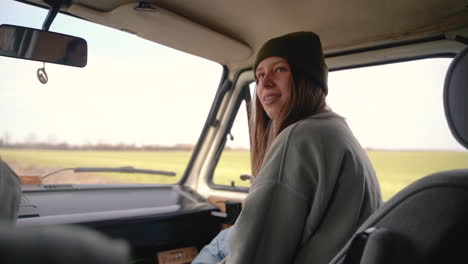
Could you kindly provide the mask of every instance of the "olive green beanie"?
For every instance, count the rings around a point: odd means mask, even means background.
[[[303,72],[314,81],[319,84],[326,94],[328,93],[327,79],[328,71],[324,58],[321,44],[319,36],[312,32],[295,32],[271,39],[264,44],[258,53],[254,65],[254,72],[261,61],[267,58],[276,56],[286,59],[293,69],[299,70]]]

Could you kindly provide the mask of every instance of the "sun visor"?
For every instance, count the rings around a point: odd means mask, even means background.
[[[468,72],[468,48],[466,48],[458,54],[452,62],[447,72],[444,87],[444,105],[446,118],[452,133],[458,142],[466,148],[468,148]]]
[[[224,64],[242,61],[248,58],[252,52],[251,48],[239,41],[226,36],[169,11],[153,5],[143,8],[138,8],[138,3],[129,3],[108,12],[103,12],[85,7],[80,5],[72,5],[67,11],[90,21],[132,33],[144,38],[178,50],[182,51]]]

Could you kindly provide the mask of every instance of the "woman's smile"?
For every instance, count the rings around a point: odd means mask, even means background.
[[[279,98],[282,96],[279,94],[268,94],[264,96],[262,101],[263,101],[264,104],[268,106],[269,105],[273,104],[279,101]]]

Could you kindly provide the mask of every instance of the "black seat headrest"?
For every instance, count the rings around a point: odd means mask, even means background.
[[[450,66],[446,75],[444,87],[444,105],[446,118],[452,133],[458,142],[466,148],[468,148],[468,48],[466,48],[455,57]]]

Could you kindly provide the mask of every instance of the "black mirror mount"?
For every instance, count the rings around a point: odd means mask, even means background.
[[[44,0],[44,2],[48,4],[50,7],[48,14],[43,24],[42,29],[42,30],[47,31],[49,31],[49,29],[58,12],[61,8],[67,8],[71,6],[71,0]]]

